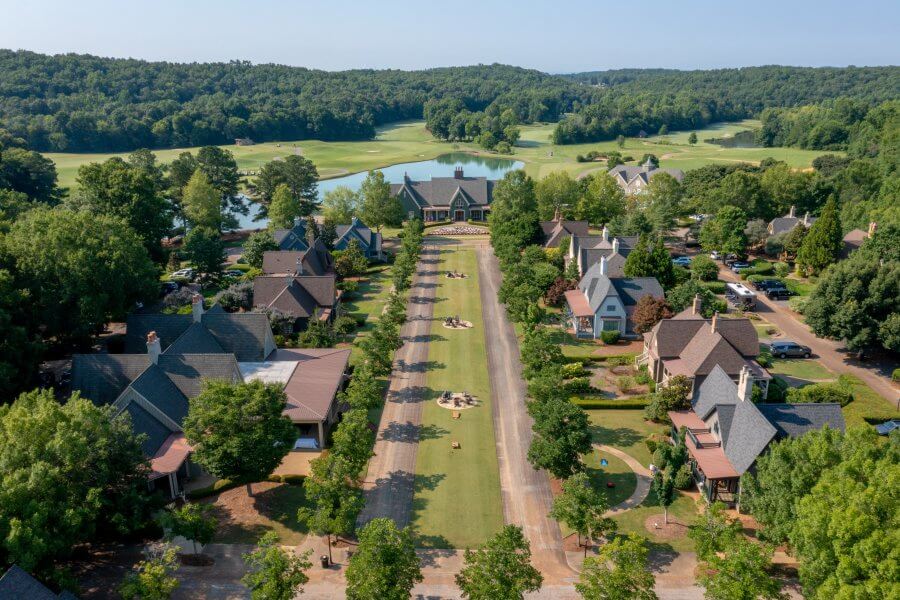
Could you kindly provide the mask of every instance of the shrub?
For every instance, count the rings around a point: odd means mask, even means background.
[[[571,402],[586,410],[602,410],[607,409],[611,410],[620,409],[632,409],[637,410],[644,409],[650,401],[646,395],[640,395],[626,398],[573,398]]]
[[[893,382],[900,382],[900,368],[897,368],[893,370],[891,378]]]
[[[794,296],[789,299],[789,307],[794,311],[802,315],[805,311],[809,301],[809,297],[798,296]]]
[[[183,287],[176,291],[168,294],[164,298],[163,303],[164,307],[173,311],[177,310],[181,307],[191,305],[194,292],[186,287]]]
[[[768,403],[776,403],[785,402],[787,391],[789,387],[785,380],[780,377],[776,376],[769,383],[767,395],[765,401]]]
[[[757,360],[758,364],[764,368],[770,368],[772,365],[772,357],[771,353],[767,351],[763,351],[758,355]]]
[[[357,327],[357,320],[351,316],[346,315],[338,317],[334,322],[333,327],[335,333],[341,335],[346,335],[352,333]]]
[[[580,377],[564,382],[563,386],[566,392],[570,394],[578,394],[589,393],[592,389],[590,383],[590,379],[586,377]]]
[[[355,280],[345,280],[337,283],[337,288],[343,291],[343,298],[348,299],[352,297],[359,289],[359,282]]]
[[[635,376],[635,382],[639,385],[649,385],[652,383],[653,379],[645,369],[638,372]]]
[[[675,488],[681,490],[689,489],[693,483],[693,479],[691,469],[689,463],[685,463],[679,468],[675,474],[673,482]]]
[[[839,383],[821,383],[805,386],[801,388],[791,388],[787,390],[786,397],[787,401],[791,403],[836,403],[844,406],[850,403],[853,399],[852,393],[848,387]]]
[[[617,343],[620,339],[620,335],[619,331],[601,331],[601,339],[605,344],[610,345]]]
[[[568,379],[583,376],[587,373],[581,361],[562,365],[561,369],[561,373],[564,379]]]
[[[620,355],[616,356],[611,356],[607,357],[606,361],[606,365],[610,367],[627,366],[633,363],[634,359],[633,355]]]
[[[709,290],[714,294],[724,294],[726,290],[726,282],[717,280],[715,281],[705,281],[700,284],[705,288]]]
[[[617,378],[616,385],[620,392],[625,393],[632,389],[634,387],[635,381],[633,377],[625,375],[627,376],[621,376]]]
[[[242,282],[231,285],[219,295],[218,301],[222,308],[229,312],[236,312],[240,310],[251,310],[253,302],[253,284],[250,282]]]
[[[775,264],[774,269],[775,275],[779,278],[783,278],[787,276],[790,272],[790,268],[788,264],[783,262],[779,262]]]

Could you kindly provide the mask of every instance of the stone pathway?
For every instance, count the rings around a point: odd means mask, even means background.
[[[620,459],[635,473],[636,479],[636,486],[634,491],[628,499],[613,507],[606,514],[606,516],[612,516],[641,505],[648,495],[651,487],[652,477],[649,471],[638,461],[628,454],[616,448],[610,446],[599,444],[593,444],[593,447],[598,451],[607,453]]]

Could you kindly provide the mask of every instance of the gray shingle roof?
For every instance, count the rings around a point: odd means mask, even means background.
[[[202,323],[226,352],[233,353],[239,361],[258,361],[266,358],[266,340],[271,331],[267,315],[259,313],[219,313],[205,312],[202,318]]]
[[[407,178],[404,183],[396,184],[391,184],[391,193],[394,197],[405,187],[412,195],[416,203],[422,207],[441,207],[448,208],[451,200],[458,191],[460,190],[471,206],[480,206],[489,205],[492,199],[493,189],[495,182],[484,177],[435,177],[428,181],[415,181]]]
[[[295,224],[291,229],[275,229],[273,233],[273,237],[275,241],[279,246],[280,250],[305,250],[309,247],[306,238],[306,227],[305,222],[301,221]]]
[[[126,321],[125,352],[131,354],[146,354],[146,344],[147,336],[151,331],[155,331],[160,340],[160,347],[164,350],[186,331],[192,322],[192,315],[170,315],[151,313],[129,314]]]
[[[699,386],[693,401],[693,410],[701,419],[705,419],[717,405],[728,404],[734,404],[738,401],[737,394],[737,386],[726,372],[717,364]]]
[[[684,179],[684,173],[681,169],[660,168],[648,169],[641,165],[632,166],[628,165],[617,165],[608,171],[609,175],[614,176],[621,176],[627,184],[636,177],[640,176],[647,182],[660,173],[666,173],[670,175],[680,182]]]
[[[564,237],[585,236],[589,235],[589,225],[587,221],[555,220],[551,221],[544,221],[540,223],[542,229],[545,247],[558,247],[561,241]]]
[[[624,267],[626,259],[625,255],[619,253],[613,254],[610,249],[600,248],[581,248],[581,266],[588,269],[599,262],[604,255],[607,259],[607,273],[609,277],[624,277]]]
[[[28,573],[16,565],[12,565],[0,579],[0,600],[56,600],[64,597],[62,594],[58,596]]]
[[[664,298],[664,292],[658,281],[653,277],[639,277],[637,278],[611,278],[612,284],[623,303],[626,307],[636,305],[639,299],[648,295],[660,298]]]
[[[140,376],[131,383],[131,388],[143,397],[176,423],[180,424],[188,412],[189,402],[185,396],[167,375],[164,369],[157,365],[150,365]],[[161,361],[165,366],[170,359]]]
[[[771,235],[775,235],[788,232],[792,230],[799,224],[804,224],[804,219],[801,217],[794,217],[787,216],[783,217],[778,217],[769,222],[769,231]],[[808,227],[812,225],[817,219],[816,217],[809,217],[808,222],[804,225]]]
[[[747,471],[776,435],[776,430],[751,401],[745,401],[734,404],[734,412],[729,429],[728,441],[724,446],[724,453],[738,474],[742,474]]]
[[[192,323],[185,332],[169,346],[165,349],[166,353],[175,354],[193,354],[216,353],[224,353],[225,351],[215,338],[203,324],[199,323]]]
[[[618,296],[609,277],[600,273],[600,264],[598,263],[589,268],[579,282],[578,287],[585,295],[592,310],[596,313],[601,306],[604,300],[611,295]]]
[[[87,355],[77,354],[73,356],[72,377],[72,391],[78,391],[84,397],[99,405],[112,404],[133,380],[145,370],[149,363],[148,355],[121,354],[117,355],[105,354]]]
[[[320,239],[317,239],[312,249],[301,251],[270,251],[264,253],[262,269],[265,274],[292,274],[299,273],[305,275],[325,275],[333,272],[333,260],[330,253],[324,246]],[[298,265],[303,268],[298,270]]]
[[[136,434],[147,436],[142,445],[142,450],[146,456],[152,457],[157,451],[172,432],[169,428],[146,410],[135,402],[130,402],[125,408],[123,412],[129,415],[133,429]]]
[[[334,275],[320,276],[306,276],[287,278],[283,276],[262,276],[254,279],[254,305],[274,308],[291,313],[298,317],[306,318],[312,316],[318,308],[333,308],[336,299],[335,280]]]
[[[356,239],[360,244],[364,252],[375,245],[376,239],[376,234],[364,223],[354,216],[350,224],[336,225],[336,230],[337,238],[334,243],[335,249],[344,249],[351,239]]]
[[[240,370],[233,354],[218,354],[174,355],[164,354],[159,357],[158,366],[168,377],[177,388],[188,398],[196,397],[202,391],[202,380],[209,379],[237,382],[241,380]]]
[[[795,404],[758,404],[757,407],[764,417],[773,425],[776,430],[778,438],[791,437],[798,437],[810,431],[822,429],[825,425],[843,432],[846,426],[840,405],[835,403],[799,403]]]

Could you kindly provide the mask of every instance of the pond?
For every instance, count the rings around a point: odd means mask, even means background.
[[[524,162],[505,158],[483,157],[460,152],[456,152],[442,155],[430,160],[402,163],[378,169],[384,174],[385,180],[391,183],[401,183],[405,174],[414,180],[427,180],[433,177],[452,177],[457,166],[462,166],[465,177],[485,177],[489,179],[501,179],[506,172],[523,168]],[[320,200],[327,192],[341,186],[345,186],[357,191],[367,175],[366,171],[318,182],[318,191]],[[262,228],[268,220],[253,221],[257,207],[252,204],[249,216],[237,215],[240,229]]]
[[[761,147],[756,141],[756,132],[753,130],[747,130],[738,132],[731,136],[704,140],[705,142],[721,146],[727,148],[757,148]]]

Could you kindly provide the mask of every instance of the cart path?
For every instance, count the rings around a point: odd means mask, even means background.
[[[592,444],[597,451],[607,453],[621,459],[635,473],[636,479],[636,488],[630,497],[607,511],[606,516],[612,516],[641,505],[648,495],[651,487],[652,479],[650,472],[638,461],[630,455],[616,448],[610,446],[599,444]]]
[[[498,262],[489,246],[480,246],[477,250],[481,296],[489,373],[493,403],[493,416],[505,523],[522,526],[530,543],[534,565],[542,572],[548,584],[571,582],[576,576],[566,561],[560,527],[548,516],[552,503],[550,482],[546,472],[535,470],[529,463],[526,456],[532,437],[532,421],[525,408],[526,389],[519,357],[519,347],[515,332],[497,295],[501,279]]]
[[[363,486],[366,503],[357,520],[359,527],[377,517],[391,518],[402,528],[410,523],[414,486],[416,457],[421,423],[422,404],[426,399],[427,392],[425,384],[429,339],[433,315],[437,269],[440,250],[427,243],[422,252],[412,284],[407,309],[408,319],[400,331],[405,344],[397,351],[371,460]]]

